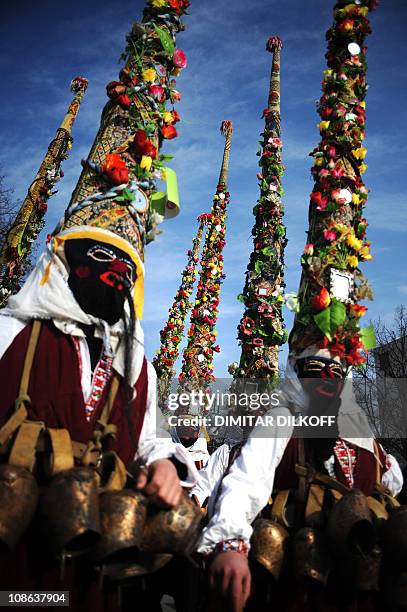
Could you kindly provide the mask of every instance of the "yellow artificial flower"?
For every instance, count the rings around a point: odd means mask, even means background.
[[[167,111],[163,115],[163,120],[166,124],[170,124],[173,123],[174,119],[172,113]]]
[[[140,162],[140,167],[145,170],[150,171],[152,165],[152,161],[153,161],[151,157],[143,155]]]
[[[359,262],[357,257],[353,255],[348,255],[346,260],[348,265],[353,268],[357,268]]]
[[[366,171],[368,167],[368,165],[364,163],[363,163],[359,166],[359,170],[361,174],[364,174]]]
[[[328,69],[324,71],[324,73],[325,77],[329,77],[332,76],[333,72],[333,70],[332,69]]]
[[[353,154],[356,159],[361,160],[365,158],[367,151],[368,150],[364,147],[362,146],[352,151]]]
[[[329,128],[330,122],[331,121],[321,121],[317,126],[321,132],[327,130]]]
[[[347,237],[346,242],[348,246],[352,248],[356,251],[360,251],[363,245],[363,243],[361,240],[357,239],[355,235],[351,234],[350,233]]]
[[[160,8],[165,7],[167,3],[166,0],[150,0],[150,4],[155,8]]]
[[[315,158],[315,162],[313,163],[317,166],[319,166],[323,165],[324,161],[324,157],[320,156],[320,157]]]
[[[360,104],[361,107],[365,109],[366,109],[366,102],[364,101],[363,100]]]
[[[369,260],[373,259],[373,257],[370,252],[370,250],[368,246],[364,246],[360,251],[359,254],[361,258],[365,261],[369,261]]]
[[[345,225],[339,223],[335,225],[334,229],[342,235],[344,235],[348,233],[349,232],[349,228]]]
[[[143,82],[154,82],[157,76],[157,75],[156,71],[152,68],[151,68],[144,70],[142,74],[142,78]]]
[[[352,201],[355,205],[359,205],[361,203],[361,199],[359,195],[354,193],[352,195]]]

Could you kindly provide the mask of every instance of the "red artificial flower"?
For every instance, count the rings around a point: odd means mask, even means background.
[[[331,230],[324,230],[323,232],[324,238],[326,241],[331,242],[335,241],[337,237],[337,235],[335,231]]]
[[[172,110],[171,113],[173,120],[173,124],[175,124],[180,121],[180,116],[178,112],[174,110]]]
[[[253,330],[255,323],[253,319],[249,317],[245,317],[242,321],[241,323],[241,327],[242,331],[245,335],[251,336],[253,334]]]
[[[342,32],[346,33],[349,32],[353,29],[354,25],[354,21],[349,19],[346,19],[341,22],[337,26],[339,31]]]
[[[110,182],[116,185],[120,185],[129,182],[129,175],[128,170],[126,164],[122,158],[117,154],[112,153],[107,155],[105,163],[101,165],[102,172],[106,175]]]
[[[325,287],[323,287],[318,294],[314,296],[311,300],[311,306],[314,311],[319,312],[324,309],[328,307],[331,301],[331,297],[330,297],[329,293]]]
[[[131,101],[128,95],[126,94],[125,94],[117,96],[114,101],[121,106],[121,108],[125,110],[129,109],[131,105]]]
[[[182,8],[183,8],[183,4],[182,0],[168,0],[168,3],[171,8],[176,11],[177,15],[178,14],[180,13]]]
[[[153,144],[148,138],[146,132],[140,129],[135,132],[133,140],[133,144],[136,150],[141,156],[143,155],[151,157],[152,159],[156,159],[157,155],[157,148]]]
[[[173,139],[178,136],[177,131],[173,125],[168,125],[161,128],[161,132],[162,134],[165,139]]]
[[[185,68],[187,65],[187,58],[185,52],[182,50],[177,48],[174,52],[173,57],[173,62],[175,66],[181,69]]]
[[[368,308],[362,305],[358,304],[354,304],[350,306],[351,311],[355,314],[355,316],[359,318],[361,317],[367,312]]]
[[[316,205],[317,210],[322,211],[325,209],[328,203],[328,198],[324,196],[321,192],[316,191],[312,192],[312,193],[310,198],[312,203]]]
[[[152,97],[159,102],[163,102],[165,98],[165,91],[163,87],[159,85],[154,84],[149,86],[148,89],[149,92]]]
[[[327,119],[332,115],[333,111],[333,109],[328,107],[324,107],[320,109],[320,114],[321,118],[326,119]]]

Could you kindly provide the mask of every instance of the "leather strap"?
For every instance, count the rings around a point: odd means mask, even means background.
[[[49,456],[49,475],[52,476],[62,471],[72,469],[74,466],[73,450],[71,440],[69,433],[66,429],[54,429],[48,428],[47,430],[51,443],[52,450]]]
[[[298,498],[301,503],[305,503],[306,499],[307,487],[307,479],[308,469],[304,472],[300,472],[296,471],[299,477],[298,492]],[[305,451],[305,443],[303,438],[298,438],[298,465],[305,468],[306,464]]]
[[[15,402],[15,411],[0,430],[0,449],[4,446],[10,437],[23,422],[27,418],[27,414],[26,404],[30,404],[30,399],[28,392],[30,378],[33,361],[41,328],[41,322],[38,320],[34,320],[32,326],[31,332],[25,357],[21,379],[18,397]]]
[[[289,488],[286,490],[282,490],[277,493],[275,497],[274,502],[271,509],[271,514],[272,518],[279,522],[283,526],[289,528],[293,526],[289,524],[289,522],[287,518],[286,509],[290,492]]]
[[[38,439],[44,427],[44,423],[31,421],[27,421],[22,423],[17,433],[16,437],[12,446],[8,462],[12,465],[23,467],[32,472],[35,463]]]
[[[312,527],[323,527],[323,518],[322,514],[325,491],[325,489],[322,485],[316,484],[311,484],[308,491],[307,501],[305,511],[305,525]]]
[[[96,470],[98,483],[100,493],[124,489],[127,479],[127,471],[124,464],[115,451],[109,451],[111,452],[104,453],[101,460],[100,468]]]

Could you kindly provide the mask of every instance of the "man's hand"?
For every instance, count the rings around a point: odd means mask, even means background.
[[[176,506],[180,503],[182,495],[182,489],[175,466],[169,459],[161,459],[153,462],[147,468],[140,471],[136,481],[136,489],[140,490],[157,505],[168,508],[172,508]]]
[[[246,556],[239,552],[230,551],[218,553],[209,568],[209,587],[221,597],[227,609],[236,612],[242,612],[250,594],[251,580],[250,570]]]

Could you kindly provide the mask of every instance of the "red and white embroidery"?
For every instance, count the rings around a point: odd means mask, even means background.
[[[344,440],[338,439],[334,448],[334,453],[336,458],[345,477],[348,488],[353,488],[354,484],[354,473],[356,466],[357,459],[357,455],[356,450],[352,446],[348,446]]]
[[[111,378],[113,371],[112,365],[113,363],[113,357],[107,355],[103,353],[96,367],[93,375],[91,392],[85,404],[85,411],[87,420],[90,420],[103,394],[105,388]]]

